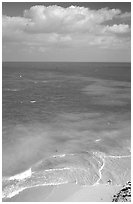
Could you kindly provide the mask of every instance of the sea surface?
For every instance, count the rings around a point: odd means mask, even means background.
[[[4,62],[2,66],[2,89],[3,93],[2,98],[2,124],[3,128],[2,141],[3,164],[2,168],[3,172],[3,200],[11,198],[26,189],[38,186],[44,186],[57,185],[65,183],[76,183],[80,185],[93,185],[110,182],[113,185],[125,184],[126,181],[130,180],[130,158],[131,116],[131,63],[106,63],[70,62]]]

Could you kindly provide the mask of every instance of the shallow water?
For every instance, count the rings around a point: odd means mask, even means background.
[[[103,164],[103,155],[115,155],[126,156],[130,155],[130,83],[130,64],[126,63],[3,63],[3,188],[6,196],[9,197],[21,189],[28,188],[38,185],[55,185],[65,182],[77,182],[81,184],[93,184],[98,181],[100,176],[99,171]],[[106,158],[104,177],[100,182],[106,182],[110,177],[116,183],[124,182],[130,175],[130,157],[125,157],[127,163],[128,161],[127,169],[124,169],[122,158],[110,160]],[[118,171],[115,175],[110,175],[109,169],[113,162],[117,167]],[[25,174],[19,174],[31,168],[32,174],[28,177],[24,178]],[[121,172],[125,179],[117,179],[118,172]],[[97,151],[101,156],[96,156]],[[11,177],[18,174],[18,177]]]

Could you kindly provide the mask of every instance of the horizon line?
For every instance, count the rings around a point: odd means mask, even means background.
[[[61,63],[65,62],[66,63],[131,63],[131,61],[6,61],[2,61],[2,63],[6,63],[7,62],[7,63],[12,62],[36,62],[34,63],[39,62],[43,62],[46,63],[44,62],[48,63],[52,63],[56,62]]]

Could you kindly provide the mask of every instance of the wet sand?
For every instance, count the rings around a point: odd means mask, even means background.
[[[21,192],[17,195],[11,198],[5,199],[2,200],[5,202],[40,202],[45,200],[47,196],[51,193],[54,187],[52,186],[38,186],[40,187],[36,187],[28,189],[27,189]]]
[[[10,199],[6,199],[6,202],[111,202],[112,200],[113,195],[117,193],[122,187],[122,185],[114,185],[104,184],[100,184],[93,186],[81,186],[76,184],[72,184],[68,183],[70,184],[66,184],[55,186],[36,187],[29,189],[27,189],[22,192],[14,197]]]
[[[67,202],[112,202],[112,198],[115,193],[116,193],[120,190],[122,186],[114,185],[98,184],[100,185],[92,186],[87,186],[83,187],[78,191],[63,201]]]

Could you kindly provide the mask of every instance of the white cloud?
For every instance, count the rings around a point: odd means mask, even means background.
[[[66,46],[79,46],[91,46],[95,45],[102,46],[106,46],[110,47],[112,42],[115,42],[118,46],[124,43],[126,39],[120,40],[114,34],[126,33],[130,33],[130,28],[128,24],[118,24],[110,26],[104,23],[115,18],[125,18],[130,17],[130,13],[123,13],[118,9],[111,9],[105,8],[97,10],[93,10],[84,7],[72,6],[65,8],[55,5],[46,7],[44,6],[34,6],[29,9],[24,11],[23,17],[15,17],[3,16],[3,42],[7,44],[8,43],[20,43],[31,46],[40,46],[42,50],[49,46],[61,45]]]
[[[87,8],[81,7],[72,6],[67,8],[63,8],[55,5],[56,6],[51,6],[47,7],[43,6],[34,6],[29,9],[24,11],[24,16],[22,17],[10,17],[4,16],[3,21],[3,29],[7,29],[8,28],[24,30],[25,32],[36,33],[49,33],[53,32],[57,33],[84,32],[91,32],[95,30],[97,26],[98,25],[99,25],[105,21],[110,20],[114,17],[120,14],[122,12],[118,9],[110,9],[106,8],[97,10],[91,10]]]
[[[28,23],[27,19],[28,21],[28,19],[20,17],[15,17],[3,16],[3,23],[2,21],[3,25],[3,29],[8,29],[6,28],[11,29],[16,29],[23,30],[23,29],[27,22]]]
[[[110,20],[114,17],[120,14],[122,12],[118,9],[110,9],[106,8],[97,10],[91,10],[87,8],[74,6],[71,6],[67,8],[63,8],[55,5],[56,6],[51,6],[47,7],[43,6],[34,6],[29,9],[24,11],[24,18],[28,18],[28,22],[26,28],[25,28],[27,32],[38,33],[44,33],[48,32],[49,33],[53,32],[60,33],[64,33],[69,32],[67,33],[74,32],[92,32],[96,27],[98,25],[104,22],[105,21]]]
[[[105,31],[108,31],[116,33],[125,33],[130,32],[130,30],[129,25],[123,24],[118,24],[120,25],[115,24],[112,26],[106,26]]]
[[[117,18],[124,18],[131,19],[131,13],[130,12],[127,12],[123,13],[117,16]]]

